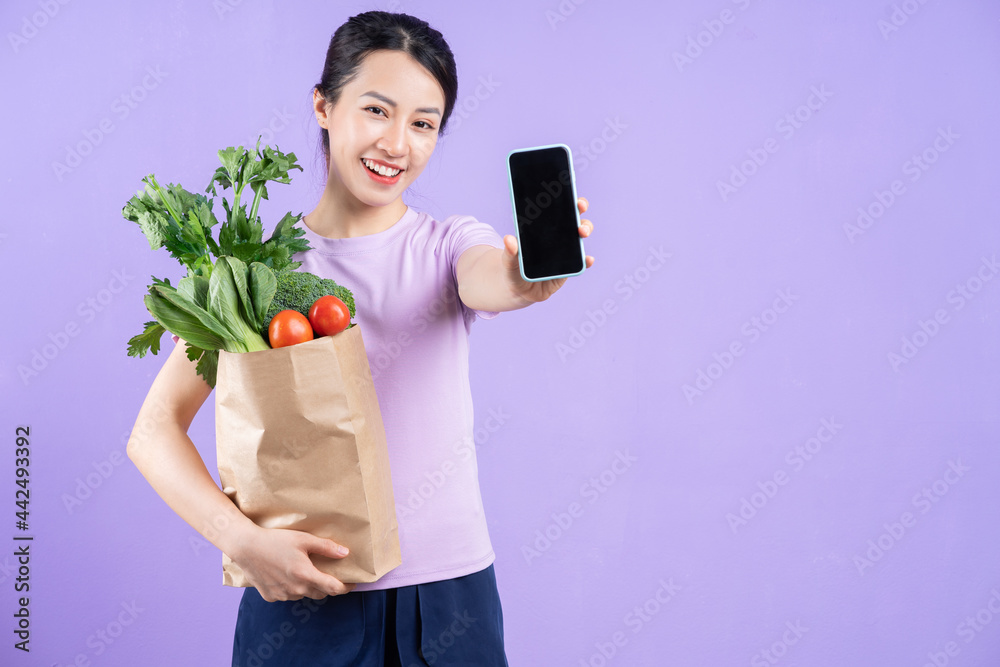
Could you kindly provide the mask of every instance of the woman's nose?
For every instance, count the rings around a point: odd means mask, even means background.
[[[404,124],[400,123],[390,123],[387,127],[385,132],[377,144],[377,147],[393,157],[400,157],[405,155],[407,149],[406,138],[406,128]]]

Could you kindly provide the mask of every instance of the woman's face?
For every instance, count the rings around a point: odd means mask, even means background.
[[[313,91],[317,117],[321,126],[329,130],[330,160],[328,185],[340,190],[339,195],[350,197],[368,206],[384,206],[396,201],[423,170],[435,148],[445,103],[444,92],[434,77],[406,53],[396,51],[381,50],[370,53],[363,61],[355,78],[343,87],[337,103],[330,108],[318,91]]]

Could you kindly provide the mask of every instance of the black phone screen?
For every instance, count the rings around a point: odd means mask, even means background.
[[[526,278],[537,279],[580,273],[584,267],[584,258],[578,227],[578,217],[569,152],[560,146],[512,152],[508,157],[512,197],[518,233],[522,267]]]

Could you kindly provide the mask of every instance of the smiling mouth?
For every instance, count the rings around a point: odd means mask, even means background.
[[[361,159],[362,163],[372,172],[386,178],[393,178],[399,174],[404,170],[392,168],[377,164],[373,161],[366,159]]]

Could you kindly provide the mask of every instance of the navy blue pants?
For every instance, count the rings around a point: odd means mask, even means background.
[[[480,572],[453,579],[386,590],[356,592],[315,600],[308,598],[292,601],[266,602],[252,586],[245,589],[238,611],[233,651],[232,667],[422,667],[426,666],[508,667],[504,649],[502,612],[493,569],[491,565]]]

